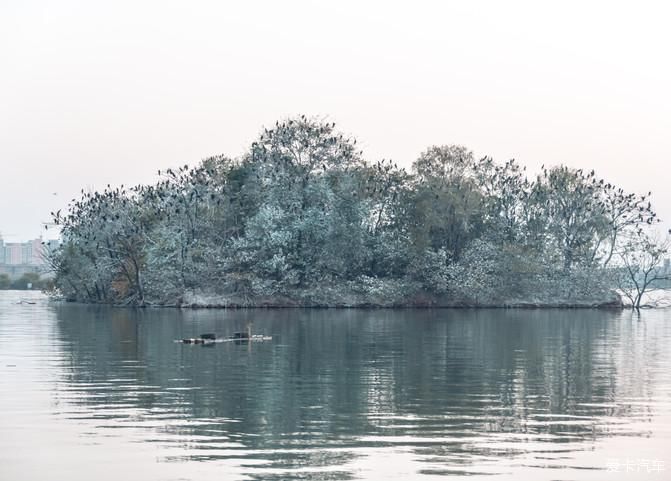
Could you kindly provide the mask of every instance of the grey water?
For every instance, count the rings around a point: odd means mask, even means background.
[[[671,311],[527,310],[212,310],[130,309],[53,303],[41,294],[0,290],[0,480],[254,480],[445,479],[601,480],[606,479],[671,479]],[[172,341],[210,331],[223,336],[243,328],[252,319],[254,332],[274,336],[271,342],[250,344],[182,345]]]

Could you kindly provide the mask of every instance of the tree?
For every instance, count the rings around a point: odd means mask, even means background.
[[[484,198],[478,187],[477,177],[480,166],[474,159],[472,152],[461,146],[449,145],[431,147],[426,151],[413,163],[414,183],[408,202],[409,208],[405,213],[409,216],[405,219],[412,238],[412,243],[420,254],[428,248],[435,250],[445,249],[450,259],[457,260],[468,243],[479,236],[483,231]]]
[[[641,234],[644,227],[652,225],[659,222],[650,202],[651,191],[646,195],[627,194],[621,189],[600,179],[597,184],[603,189],[603,214],[607,220],[608,226],[605,232],[605,239],[603,239],[607,249],[604,256],[603,266],[607,268],[617,248],[618,241],[629,234]]]
[[[144,305],[145,301],[144,283],[145,249],[151,227],[156,218],[138,196],[139,187],[128,192],[123,187],[115,189],[107,188],[101,193],[83,193],[82,199],[71,204],[67,215],[61,216],[60,211],[53,214],[54,222],[62,227],[63,246],[50,255],[50,262],[57,273],[57,286],[80,297],[85,295],[87,302],[106,302],[111,299]]]
[[[590,264],[594,259],[599,240],[606,235],[608,224],[603,204],[599,196],[599,187],[594,181],[594,172],[585,175],[580,169],[576,170],[563,166],[543,170],[531,187],[528,224],[531,237],[542,249],[553,248],[557,258],[561,259],[561,267],[567,272],[576,264]]]
[[[64,215],[53,213],[54,220],[62,228],[63,244],[47,255],[57,289],[67,298],[80,301],[140,305],[181,303],[184,298],[202,292],[251,306],[275,296],[300,302],[308,298],[328,303],[335,293],[351,300],[363,293],[371,304],[417,298],[489,303],[538,299],[560,304],[568,300],[608,298],[608,288],[600,280],[627,240],[657,220],[648,197],[628,194],[589,173],[562,166],[546,170],[531,182],[520,165],[511,160],[501,164],[488,157],[478,159],[465,147],[453,145],[432,146],[420,155],[408,173],[390,161],[366,162],[355,139],[337,132],[334,124],[301,116],[276,123],[272,128],[264,130],[245,155],[235,160],[222,155],[207,158],[198,165],[160,171],[157,183],[125,189],[109,187],[99,192],[83,192]]]
[[[334,266],[325,261],[334,258],[325,254],[326,239],[337,240],[347,232],[354,241],[362,225],[361,212],[354,204],[360,203],[362,186],[357,176],[365,164],[355,147],[356,141],[335,132],[335,125],[302,117],[276,123],[274,128],[267,129],[252,146],[249,158],[255,170],[264,204],[275,208],[282,213],[283,230],[291,236],[285,257],[291,269],[298,274],[297,285],[303,285],[309,280],[319,279],[324,271],[334,270],[342,273],[343,266]],[[350,225],[348,232],[338,229],[338,225]]]
[[[620,279],[620,287],[625,296],[631,301],[632,307],[637,309],[641,307],[641,303],[644,295],[659,288],[655,284],[661,281],[667,281],[671,279],[671,273],[664,271],[660,265],[669,250],[671,241],[668,237],[661,240],[650,234],[643,233],[629,238],[623,248],[618,254],[622,268],[622,275]]]
[[[524,208],[529,196],[530,184],[525,175],[525,168],[516,163],[513,159],[509,160],[502,165],[495,162],[490,157],[484,157],[479,162],[477,179],[479,188],[483,191],[485,202],[485,214],[486,232],[490,233],[489,238],[496,242],[509,244],[523,241],[522,237],[524,230]]]
[[[0,290],[9,289],[10,285],[11,285],[11,281],[8,275],[4,273],[3,273],[1,274],[0,275]]]
[[[16,290],[39,289],[42,287],[39,274],[32,272],[25,272],[20,278],[16,279],[11,283],[10,288]]]

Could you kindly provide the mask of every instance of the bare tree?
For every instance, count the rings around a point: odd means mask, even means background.
[[[643,295],[662,288],[656,284],[671,279],[671,273],[665,271],[660,265],[669,250],[671,240],[667,237],[661,240],[656,236],[645,233],[641,233],[630,238],[618,254],[622,265],[622,275],[620,286],[624,294],[631,302],[634,309],[640,309]]]

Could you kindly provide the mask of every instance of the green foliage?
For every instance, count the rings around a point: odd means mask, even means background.
[[[235,160],[220,155],[203,160],[199,166],[165,170],[155,185],[111,189],[83,194],[64,215],[53,214],[65,237],[61,247],[49,255],[57,289],[68,298],[88,302],[135,304],[178,304],[202,291],[229,298],[245,306],[283,299],[297,304],[338,305],[364,304],[397,305],[412,299],[445,299],[452,303],[499,304],[531,297],[539,289],[562,298],[588,298],[590,284],[602,296],[601,273],[625,238],[656,220],[647,197],[627,194],[590,174],[564,167],[549,169],[530,182],[517,162],[495,163],[491,158],[475,159],[472,152],[461,146],[433,146],[419,156],[409,173],[389,161],[366,163],[354,140],[337,132],[334,125],[300,116],[264,130],[247,154]]]
[[[38,290],[50,288],[50,280],[42,279],[38,273],[29,272],[23,274],[21,277],[17,278],[12,281],[7,274],[0,274],[0,290],[6,289],[21,290]]]
[[[413,245],[420,249],[445,249],[453,258],[458,259],[462,250],[469,242],[482,234],[484,226],[484,193],[479,189],[477,176],[479,163],[475,161],[471,152],[460,146],[431,147],[412,165],[415,175],[413,188],[408,201],[410,205],[408,222],[412,238]]]

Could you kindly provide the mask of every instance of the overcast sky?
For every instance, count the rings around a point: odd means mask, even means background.
[[[662,2],[592,2],[438,1],[434,2],[294,1],[116,1],[111,2],[0,0],[0,231],[6,240],[35,238],[41,232],[40,222],[49,220],[49,211],[64,207],[83,188],[153,182],[158,169],[197,161],[217,153],[240,156],[264,126],[297,113],[325,117],[359,140],[369,161],[387,157],[406,167],[429,145],[457,143],[501,161],[514,157],[535,173],[541,165],[567,164],[591,169],[629,191],[653,192],[653,201],[666,226],[671,227],[671,177],[666,173],[671,155],[671,9]]]

